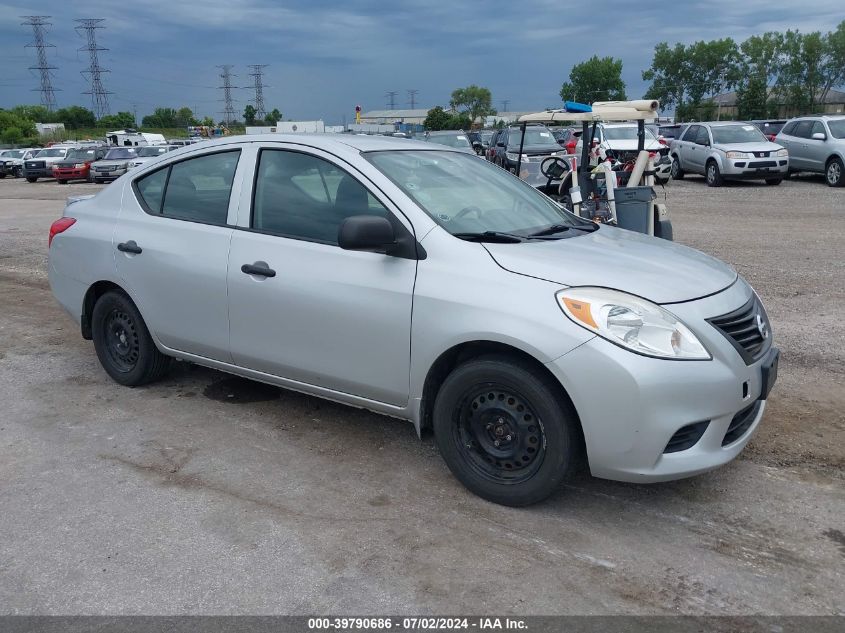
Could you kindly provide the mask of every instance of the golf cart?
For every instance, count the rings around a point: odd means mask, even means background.
[[[658,101],[596,102],[592,106],[566,101],[564,109],[546,111],[520,116],[518,122],[523,130],[530,124],[542,123],[548,125],[569,122],[580,122],[583,128],[580,155],[552,156],[545,158],[539,166],[546,183],[538,188],[577,215],[665,239],[672,240],[672,227],[665,204],[656,202],[655,184],[665,184],[669,179],[670,163],[645,149],[645,121],[658,119]],[[613,156],[613,151],[607,151],[595,140],[591,143],[585,139],[595,139],[598,124],[609,122],[634,122],[637,127],[637,150],[629,156]],[[521,168],[522,148],[520,148],[516,172],[523,179],[529,178],[531,174]]]

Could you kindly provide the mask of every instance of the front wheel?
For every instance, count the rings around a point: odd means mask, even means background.
[[[127,386],[138,386],[157,380],[165,374],[170,365],[170,358],[159,352],[136,306],[124,293],[117,291],[109,291],[101,296],[95,304],[92,317],[92,331],[95,350],[102,367],[111,378],[120,384]]]
[[[678,157],[674,156],[672,160],[670,171],[672,179],[677,180],[681,180],[684,176],[684,172],[681,167]]]
[[[29,176],[25,179],[30,183],[35,183],[38,179],[38,177],[33,177]]]
[[[67,180],[63,179],[57,179],[57,183],[61,185],[65,185],[69,182]]]
[[[580,443],[576,416],[570,405],[562,399],[556,386],[550,379],[529,365],[517,359],[500,356],[489,356],[470,361],[456,368],[445,380],[436,397],[433,416],[435,438],[440,452],[451,471],[470,491],[487,500],[507,506],[524,506],[539,502],[551,495],[574,471],[580,454]]]
[[[841,159],[837,158],[833,158],[828,164],[825,172],[825,176],[827,184],[832,187],[840,187],[845,186],[845,168]]]
[[[765,181],[766,185],[772,186],[776,186],[780,185],[783,179],[781,178],[775,178],[773,179],[766,179]]]
[[[724,182],[718,166],[715,161],[712,160],[707,163],[706,172],[706,181],[708,186],[713,187],[720,187]]]

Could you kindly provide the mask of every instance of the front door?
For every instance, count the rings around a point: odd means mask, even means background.
[[[366,214],[390,216],[389,203],[381,201],[368,190],[364,177],[316,150],[264,149],[259,152],[253,193],[242,197],[252,201],[249,229],[235,230],[231,244],[228,280],[231,349],[235,364],[273,375],[398,406],[407,404],[409,393],[411,311],[417,261],[371,252],[345,251],[336,244],[339,225],[348,216]]]
[[[241,150],[235,149],[201,154],[169,165],[142,177],[126,188],[113,240],[117,271],[151,331],[169,348],[229,363],[227,281],[228,251],[233,230],[227,226],[232,188]],[[237,213],[234,207],[231,211],[233,219]]]

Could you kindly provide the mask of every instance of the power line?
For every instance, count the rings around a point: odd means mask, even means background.
[[[46,28],[53,24],[46,21],[51,16],[20,16],[27,21],[21,25],[32,27],[34,39],[33,43],[25,46],[36,48],[37,66],[30,66],[29,70],[38,70],[40,74],[40,88],[34,89],[41,92],[41,102],[50,112],[56,108],[55,91],[51,82],[51,71],[58,68],[48,64],[46,54],[46,47],[55,48],[54,45],[46,43],[45,38]]]
[[[99,51],[109,50],[98,46],[96,40],[96,30],[104,28],[101,24],[105,19],[78,19],[74,21],[80,24],[75,30],[86,38],[86,45],[77,50],[82,51],[88,51],[90,60],[88,69],[82,72],[83,77],[87,74],[91,84],[91,89],[81,94],[91,94],[94,114],[99,119],[110,113],[110,109],[108,95],[113,93],[106,90],[102,83],[102,74],[110,71],[100,68],[98,57]]]
[[[415,109],[416,105],[416,96],[420,90],[414,89],[410,89],[406,92],[408,92],[409,98],[410,109]]]
[[[388,91],[385,95],[388,99],[388,109],[393,110],[395,109],[395,99],[399,91]]]
[[[232,65],[221,65],[216,67],[222,70],[220,75],[223,85],[218,88],[223,90],[224,109],[222,112],[226,125],[230,126],[235,119],[234,100],[232,96],[232,89],[237,87],[231,85],[231,79],[236,76],[231,73]]]
[[[256,64],[247,66],[253,70],[250,76],[254,77],[254,100],[256,112],[256,118],[261,119],[265,118],[267,114],[265,110],[263,94],[263,73],[262,69],[268,66],[268,64]]]

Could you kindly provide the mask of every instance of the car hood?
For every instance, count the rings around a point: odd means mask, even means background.
[[[77,164],[86,163],[90,164],[90,161],[82,160],[83,159],[75,160],[69,160],[65,159],[54,163],[54,166],[61,167],[72,167]]]
[[[27,160],[27,162],[43,161],[47,164],[53,164],[62,161],[66,160],[66,158],[62,156],[47,156],[37,157],[37,156]]]
[[[554,152],[561,152],[561,147],[556,143],[552,144],[542,145],[524,145],[522,153],[526,155],[548,155]],[[514,146],[507,146],[506,151],[510,153],[519,153],[519,145]]]
[[[567,286],[598,286],[612,288],[631,293],[658,303],[675,303],[694,299],[715,293],[733,284],[738,274],[726,264],[694,249],[668,241],[613,227],[601,226],[598,231],[565,239],[542,241],[538,240],[514,244],[485,243],[484,246],[499,265],[508,271],[542,279]]]
[[[96,161],[91,165],[98,167],[122,167],[128,163],[132,162],[136,159],[132,158],[125,159],[103,160]]]
[[[771,142],[747,142],[743,143],[720,143],[713,145],[718,149],[725,151],[756,152],[775,152],[783,148],[782,146]]]

